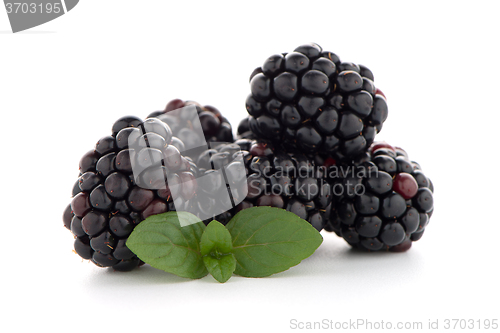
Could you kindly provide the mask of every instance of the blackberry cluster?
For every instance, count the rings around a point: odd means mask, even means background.
[[[99,139],[93,150],[89,151],[80,160],[80,175],[73,189],[73,196],[71,204],[67,206],[63,215],[64,224],[75,236],[74,248],[76,253],[102,267],[111,267],[116,270],[128,271],[142,263],[126,246],[126,240],[136,225],[149,216],[185,207],[195,195],[197,185],[195,177],[197,170],[196,166],[189,158],[182,156],[178,149],[172,144],[175,140],[169,127],[162,121],[152,118],[144,121],[136,117],[122,117],[112,126],[112,134]]]
[[[217,189],[221,188],[225,192],[229,191],[232,196],[232,203],[227,203],[226,207],[230,208],[229,212],[230,216],[241,210],[255,206],[271,206],[285,209],[310,222],[318,231],[322,230],[328,220],[333,197],[331,186],[326,180],[326,170],[319,168],[305,156],[299,152],[287,153],[275,150],[272,144],[263,141],[240,139],[233,144],[225,144],[207,152],[198,159],[197,163],[200,168],[213,168],[204,173],[214,175],[206,185],[199,182],[200,188]],[[219,184],[224,184],[222,175],[216,174],[215,170],[221,170],[223,165],[228,188]],[[211,199],[214,204],[217,197],[227,197],[227,195],[215,195]],[[205,197],[214,192],[212,189]]]
[[[351,246],[372,251],[386,250],[400,252],[408,250],[411,246],[413,241],[417,241],[422,237],[433,211],[433,185],[430,179],[426,177],[417,163],[410,160],[407,153],[403,149],[393,147],[385,143],[377,143],[372,146],[368,156],[349,165],[335,166],[337,176],[332,179],[333,192],[339,196],[334,207],[331,219],[325,229],[334,232],[345,239]]]
[[[251,74],[250,81],[251,92],[246,101],[247,117],[239,123],[235,142],[230,123],[216,108],[178,99],[171,100],[163,110],[151,113],[146,120],[128,116],[119,119],[112,127],[112,134],[101,139],[80,161],[80,176],[73,188],[73,199],[63,213],[64,224],[75,236],[75,252],[99,266],[125,271],[130,270],[142,263],[124,244],[136,225],[149,216],[173,210],[192,212],[207,224],[214,219],[225,224],[240,210],[255,206],[271,206],[285,209],[310,222],[316,229],[335,232],[355,248],[372,251],[406,251],[422,237],[433,211],[433,185],[416,162],[411,161],[404,150],[382,143],[373,143],[389,113],[384,94],[375,87],[373,73],[365,66],[341,61],[333,52],[324,51],[317,43],[298,46],[293,52],[273,55]]]
[[[187,155],[195,157],[200,151],[208,148],[207,143],[218,142],[227,142],[232,143],[234,140],[231,126],[228,120],[221,113],[217,108],[207,105],[203,106],[197,102],[191,101],[183,101],[179,99],[174,99],[169,102],[164,110],[151,113],[147,118],[157,118],[168,124],[172,131],[173,135],[179,139],[184,145],[180,151]],[[190,106],[194,107],[194,109],[186,108]]]
[[[256,137],[263,138],[289,146],[308,154],[319,152],[332,155],[338,159],[357,155],[367,150],[382,126],[388,115],[387,104],[383,94],[375,87],[373,74],[367,67],[349,62],[342,62],[336,54],[326,51],[316,44],[308,44],[297,47],[292,53],[275,54],[269,57],[264,64],[253,72],[250,79],[251,92],[246,101],[246,108],[250,116],[249,127]]]

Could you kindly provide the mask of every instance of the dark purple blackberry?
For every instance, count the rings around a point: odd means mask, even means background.
[[[407,153],[400,148],[395,148],[385,143],[375,143],[369,149],[370,159],[333,167],[329,173],[335,168],[335,174],[344,175],[331,177],[333,193],[339,197],[333,209],[331,218],[325,229],[343,237],[351,246],[370,251],[387,250],[397,252],[407,251],[411,246],[413,241],[417,241],[422,237],[433,211],[433,186],[429,178],[424,175],[417,164],[409,159]]]
[[[248,127],[258,138],[270,140],[293,147],[306,154],[318,152],[332,155],[337,159],[350,158],[366,151],[373,141],[376,134],[380,131],[388,113],[386,99],[373,83],[374,78],[372,72],[364,66],[341,61],[334,53],[323,51],[318,44],[308,44],[300,46],[290,53],[273,55],[266,60],[263,65],[252,73],[250,80],[251,94],[247,97],[246,106],[249,116]]]
[[[234,214],[240,210],[255,206],[271,206],[285,209],[294,213],[308,221],[318,230],[322,230],[329,217],[328,215],[331,209],[332,197],[331,185],[326,181],[325,174],[326,169],[316,167],[315,163],[300,153],[288,153],[274,149],[272,145],[263,141],[240,139],[233,144],[223,145],[201,156],[197,162],[201,170],[205,168],[206,182],[200,182],[199,187],[200,191],[206,191],[207,195],[211,193],[225,193],[230,192],[230,201],[220,202],[216,205],[230,208],[229,213]],[[221,165],[225,165],[223,172],[209,170],[210,163],[222,161]],[[214,201],[224,196],[220,195],[213,195]],[[206,202],[209,206],[216,203]]]
[[[198,168],[198,176],[196,179],[197,187],[197,191],[196,195],[190,198],[186,208],[189,211],[195,214],[207,224],[215,219],[225,225],[232,218],[234,208],[239,202],[243,200],[246,193],[246,172],[244,163],[245,157],[244,153],[239,145],[230,143],[219,145],[215,148],[205,150],[198,156],[196,164]]]
[[[73,197],[71,204],[66,207],[63,216],[64,225],[75,235],[74,251],[85,259],[90,259],[97,265],[123,271],[131,270],[142,263],[125,245],[127,239],[136,225],[149,216],[184,207],[196,195],[197,187],[196,177],[197,168],[190,158],[183,156],[173,144],[172,132],[168,125],[158,119],[151,118],[143,121],[135,117],[123,117],[113,124],[112,135],[101,138],[96,145],[95,149],[86,153],[80,161],[80,176],[72,191]],[[177,145],[184,144],[178,140]]]
[[[219,110],[212,106],[207,105],[203,106],[196,102],[192,101],[183,101],[179,99],[174,99],[167,104],[165,110],[151,113],[147,118],[157,118],[168,124],[172,131],[174,137],[180,139],[184,146],[181,151],[188,156],[196,157],[202,151],[207,149],[207,143],[216,142],[225,142],[232,143],[234,140],[231,126],[228,120],[223,116]],[[193,110],[186,107],[193,106]]]

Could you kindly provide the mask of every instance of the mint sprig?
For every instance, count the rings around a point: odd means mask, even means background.
[[[204,263],[209,273],[218,281],[222,283],[226,282],[232,275],[236,267],[236,260],[233,251],[232,239],[230,234],[224,225],[219,222],[214,220],[208,224],[201,238],[200,245]]]
[[[168,212],[162,214],[154,215],[147,218],[134,228],[125,245],[142,260],[154,267],[182,277],[197,279],[206,276],[208,272],[203,261],[200,249],[200,240],[206,226],[195,215],[185,212]],[[181,227],[179,219],[193,219],[193,217],[200,222]]]
[[[285,210],[271,207],[253,207],[241,211],[237,214],[233,218],[226,226],[233,238],[233,250],[237,263],[235,274],[247,277],[263,277],[284,271],[298,264],[304,259],[313,254],[323,241],[322,236],[311,224],[292,213]]]
[[[253,207],[241,211],[225,226],[214,220],[206,226],[195,216],[186,212],[170,212],[149,217],[140,223],[129,237],[126,244],[140,259],[154,267],[187,278],[200,278],[210,273],[217,281],[224,283],[234,274],[246,277],[263,277],[284,271],[298,264],[304,259],[312,255],[322,242],[322,235],[306,221],[294,214],[281,209],[270,207]],[[180,221],[190,220],[189,224],[182,227]]]

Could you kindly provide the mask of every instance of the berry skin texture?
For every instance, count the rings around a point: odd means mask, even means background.
[[[198,159],[197,164],[202,171],[210,163],[214,164],[216,170],[207,170],[198,180],[198,193],[206,194],[198,197],[196,204],[205,217],[215,208],[225,207],[229,212],[215,216],[217,220],[224,224],[228,222],[231,216],[244,209],[256,206],[270,206],[286,209],[309,221],[316,229],[321,230],[326,222],[332,201],[331,187],[325,180],[317,179],[313,172],[314,165],[309,164],[306,157],[300,154],[290,154],[278,151],[269,142],[244,139],[239,139],[233,144],[227,144],[208,151]],[[220,169],[224,165],[225,176],[228,181],[227,185]],[[211,222],[212,218],[206,218],[205,223]],[[226,197],[230,191],[232,199]],[[233,201],[237,206],[233,207]]]
[[[239,139],[235,144],[241,148],[240,159],[229,163],[226,169],[226,175],[235,180],[231,190],[234,196],[239,202],[236,208],[229,211],[233,216],[240,210],[256,206],[270,206],[285,209],[306,220],[320,232],[328,220],[333,198],[332,189],[330,185],[323,176],[315,174],[315,164],[301,153],[287,153],[276,148],[271,144],[264,141],[254,141],[246,139]],[[206,184],[200,184],[202,191],[208,191],[218,183],[215,177]],[[229,145],[222,145],[218,150],[227,150]],[[201,166],[203,163],[200,159],[197,164]]]
[[[403,172],[396,175],[393,181],[393,187],[394,191],[401,195],[406,200],[413,198],[417,194],[418,190],[418,186],[417,182],[414,177],[409,174],[405,172]]]
[[[331,179],[332,185],[338,195],[333,206],[332,215],[325,227],[326,231],[332,231],[344,239],[353,247],[368,251],[381,251],[404,252],[411,248],[413,242],[421,238],[427,226],[434,208],[432,183],[423,173],[418,165],[411,161],[405,151],[384,143],[374,143],[368,150],[369,155],[348,164],[334,165],[341,170],[350,167],[354,171],[346,177],[338,176]],[[354,191],[358,186],[358,192]]]
[[[208,105],[202,105],[193,101],[184,101],[179,99],[175,99],[168,102],[164,110],[151,113],[148,117],[146,121],[155,118],[160,120],[167,125],[171,132],[170,138],[165,139],[167,144],[175,145],[173,141],[181,140],[184,149],[178,149],[182,152],[193,148],[206,147],[207,143],[216,142],[225,142],[230,143],[234,142],[232,128],[229,122],[216,107]],[[261,77],[257,75],[253,83],[259,95],[265,95],[266,93],[266,82],[261,80]],[[182,109],[190,106],[194,107],[196,111],[191,113],[191,109]],[[194,153],[193,158],[198,157]]]
[[[325,51],[318,45],[313,43],[299,46],[292,52],[282,55],[278,54],[270,56],[263,64],[252,73],[250,80],[250,94],[245,102],[249,117],[241,132],[245,134],[244,138],[271,140],[276,147],[282,144],[287,150],[294,149],[308,155],[318,153],[331,155],[337,160],[347,160],[365,152],[373,142],[376,134],[381,130],[388,113],[387,103],[385,98],[373,83],[374,75],[366,66],[340,61],[339,57],[331,52]],[[248,134],[248,130],[253,133],[253,137]]]
[[[71,205],[71,209],[74,215],[81,217],[85,216],[85,215],[91,208],[89,200],[89,193],[82,192],[78,194],[72,199]]]
[[[167,124],[156,118],[151,118],[144,121],[136,117],[127,116],[119,119],[113,126],[111,135],[101,138],[97,143],[94,150],[89,151],[81,158],[79,166],[80,176],[74,186],[71,204],[66,207],[63,214],[64,226],[72,232],[75,238],[74,249],[79,256],[92,262],[101,267],[109,267],[118,271],[129,271],[143,263],[126,247],[126,240],[138,223],[150,216],[185,207],[185,202],[196,195],[196,165],[189,159],[182,155],[176,147],[169,143],[174,142],[171,130]],[[203,115],[204,122],[211,125],[218,122]],[[174,197],[181,198],[175,205],[173,201]],[[167,185],[165,175],[171,180]],[[181,141],[177,139],[176,144],[183,145]],[[214,117],[215,113],[210,111],[210,117]]]

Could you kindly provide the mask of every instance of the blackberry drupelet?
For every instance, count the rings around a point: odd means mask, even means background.
[[[317,44],[309,44],[300,46],[290,53],[278,54],[269,57],[264,64],[253,72],[250,79],[251,92],[246,101],[246,107],[249,114],[249,127],[256,136],[277,142],[282,142],[307,154],[318,152],[334,155],[337,160],[358,155],[368,148],[381,128],[388,115],[387,103],[382,93],[375,87],[373,74],[367,67],[348,62],[341,62],[338,56],[331,52],[325,51]]]
[[[234,140],[231,126],[228,120],[223,116],[219,110],[212,106],[207,105],[203,106],[196,102],[192,101],[183,101],[179,99],[174,99],[168,103],[163,111],[157,111],[150,114],[147,118],[157,118],[168,124],[171,129],[174,136],[178,138],[183,142],[185,147],[181,151],[189,156],[195,157],[201,150],[192,148],[207,147],[206,143],[215,142],[225,142],[232,143]],[[196,112],[189,112],[188,106],[193,106]]]
[[[127,239],[136,225],[149,216],[184,207],[195,195],[197,185],[195,177],[197,170],[196,166],[188,157],[184,157],[174,145],[171,129],[163,122],[154,118],[144,121],[135,117],[122,117],[112,127],[112,135],[100,139],[93,150],[86,153],[80,161],[80,176],[74,188],[71,204],[66,207],[63,216],[64,226],[73,232],[75,237],[74,250],[84,259],[89,259],[100,267],[111,267],[116,270],[125,271],[131,270],[142,263],[125,245]],[[175,196],[176,204],[172,203]]]
[[[256,140],[257,138],[253,132],[251,130],[249,124],[250,117],[247,117],[240,121],[238,125],[237,132],[237,139],[245,139]]]
[[[405,151],[400,148],[395,148],[385,143],[374,143],[369,150],[370,159],[358,161],[349,165],[336,166],[337,177],[332,177],[333,194],[340,196],[332,212],[332,217],[325,229],[343,237],[351,246],[370,251],[386,250],[400,252],[408,250],[411,246],[413,241],[417,241],[422,237],[433,211],[433,185],[429,178],[425,176],[417,163],[411,161]]]
[[[240,210],[255,206],[271,206],[285,209],[308,221],[318,230],[322,230],[329,217],[332,201],[332,191],[331,186],[326,180],[325,169],[316,167],[315,163],[298,152],[285,152],[274,149],[272,144],[263,141],[244,139],[239,139],[233,144],[222,145],[198,159],[197,163],[201,171],[209,167],[209,162],[213,164],[226,165],[225,170],[226,178],[229,184],[228,188],[222,187],[223,191],[228,191],[229,187],[233,195],[233,203],[238,203],[236,207],[227,206],[233,208],[228,212],[233,215]],[[222,177],[213,175],[216,181],[211,181],[206,184],[200,183],[200,190],[218,188],[222,182]],[[214,174],[214,170],[209,170],[204,173]],[[213,168],[217,170],[217,165]]]

